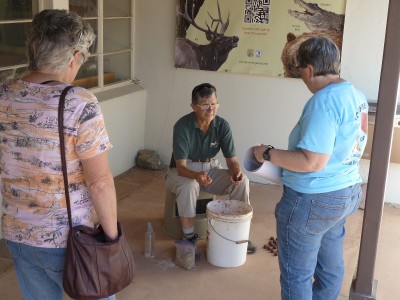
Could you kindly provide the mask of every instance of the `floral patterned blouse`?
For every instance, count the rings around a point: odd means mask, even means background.
[[[0,186],[3,199],[2,212],[2,234],[5,239],[38,247],[55,248],[65,248],[69,229],[61,164],[58,129],[58,106],[60,94],[67,84],[52,85],[32,83],[20,80],[0,84]],[[72,208],[73,225],[82,224],[91,226],[97,224],[98,220],[85,182],[81,163],[81,159],[88,159],[108,150],[112,147],[108,137],[100,107],[96,98],[91,92],[79,87],[74,87],[67,93],[64,110],[64,130],[70,197]]]

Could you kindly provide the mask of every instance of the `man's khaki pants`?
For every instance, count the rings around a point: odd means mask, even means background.
[[[212,179],[212,183],[206,186],[201,186],[196,180],[181,176],[179,176],[175,168],[169,170],[166,176],[166,187],[177,196],[176,200],[178,209],[179,216],[184,217],[194,217],[196,214],[196,204],[200,189],[215,195],[225,195],[229,194],[229,199],[242,201],[249,204],[249,180],[243,173],[243,180],[237,184],[233,183],[227,169],[223,169],[217,159],[213,159],[209,162],[204,163],[187,161],[188,168],[194,171],[205,171]]]

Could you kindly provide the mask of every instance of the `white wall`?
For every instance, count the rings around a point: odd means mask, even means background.
[[[113,95],[103,95],[104,93],[97,95],[99,99],[107,130],[113,147],[109,152],[109,161],[111,170],[114,176],[118,175],[122,173],[135,165],[135,158],[138,151],[144,149],[145,116],[146,106],[146,90],[138,90],[133,93],[117,96],[110,100],[102,101],[103,96],[108,98]],[[132,89],[130,86],[125,89]],[[113,93],[111,91],[107,93]]]
[[[135,74],[143,83],[148,93],[146,117],[145,146],[157,150],[163,159],[168,162],[171,154],[172,126],[178,118],[191,110],[189,105],[191,89],[197,84],[203,82],[210,82],[217,86],[221,105],[219,114],[227,119],[232,127],[239,157],[252,145],[263,142],[280,147],[286,147],[289,133],[299,116],[303,105],[311,95],[301,80],[297,79],[268,77],[179,69],[174,68],[175,0],[136,0],[136,43]],[[388,0],[379,1],[367,0],[348,0],[344,33],[342,76],[364,91],[368,99],[376,99],[378,91]]]
[[[190,94],[193,87],[200,82],[210,82],[217,86],[221,106],[218,113],[229,121],[233,130],[237,150],[241,161],[245,152],[250,146],[260,143],[265,143],[286,149],[288,135],[299,116],[303,105],[311,95],[300,79],[279,78],[178,69],[174,68],[175,6],[176,0],[136,0],[136,50],[135,69],[136,77],[142,81],[148,93],[146,115],[145,144],[146,148],[157,150],[164,161],[168,164],[171,155],[172,127],[177,119],[190,111]],[[388,0],[377,1],[369,0],[347,0],[342,56],[342,77],[350,81],[364,92],[369,100],[376,101],[378,97],[380,74],[386,26]],[[398,166],[391,163],[386,193],[386,202],[400,202],[400,186],[393,183],[398,173]],[[365,162],[361,164],[363,174],[368,174],[369,164]],[[251,180],[258,182],[266,182],[261,178],[247,173]]]
[[[400,164],[394,163],[389,163],[388,174],[386,185],[385,196],[385,202],[398,205],[400,204],[400,187],[399,183],[400,173]],[[370,162],[370,160],[362,159],[360,165],[361,174],[364,183],[368,181]]]
[[[251,146],[258,143],[269,143],[279,147],[286,147],[288,134],[295,123],[305,102],[311,95],[301,80],[270,77],[243,75],[181,69],[174,68],[175,12],[175,0],[136,0],[136,30],[135,37],[136,43],[135,76],[142,81],[148,93],[146,119],[145,144],[147,148],[157,150],[164,161],[169,163],[172,147],[172,127],[179,117],[191,111],[190,104],[190,95],[193,87],[202,82],[210,82],[217,86],[221,106],[218,113],[230,122],[234,134],[237,151],[241,160],[244,152]]]
[[[343,42],[342,63],[342,77],[350,81],[364,92],[369,100],[377,100],[384,43],[388,5],[388,0],[377,1],[371,0],[347,0],[345,23]]]
[[[172,146],[172,128],[177,119],[191,110],[189,105],[191,90],[197,84],[203,82],[213,83],[217,87],[221,106],[218,113],[230,122],[240,160],[247,149],[251,146],[262,142],[286,149],[288,135],[299,116],[303,105],[311,95],[301,80],[295,79],[221,73],[180,69],[174,68],[175,6],[176,0],[136,0],[136,48],[135,69],[136,77],[142,81],[148,93],[146,115],[145,144],[147,148],[157,150],[164,161],[169,163]],[[369,100],[377,101],[381,66],[385,34],[388,0],[377,1],[371,0],[348,0],[346,8],[346,17],[342,53],[342,77],[350,81],[364,92]],[[400,187],[393,186],[389,179],[387,192],[400,194]],[[247,174],[252,181],[263,182],[261,178]],[[364,163],[362,173],[368,173],[369,164]],[[394,199],[391,193],[387,198]]]

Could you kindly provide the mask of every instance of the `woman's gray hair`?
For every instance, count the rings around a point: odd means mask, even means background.
[[[76,51],[80,52],[80,63],[83,64],[86,60],[89,54],[89,48],[93,43],[95,39],[95,35],[91,26],[78,15],[74,12],[69,12],[65,10],[51,9],[53,10],[44,10],[34,16],[27,40],[27,52],[29,63],[29,69],[34,71],[50,69],[56,73],[61,73],[70,64],[74,57]]]
[[[340,52],[337,46],[331,39],[326,36],[322,35],[318,35],[310,38],[303,42],[299,47],[296,57],[298,67],[304,68],[308,65],[311,65],[313,67],[315,76],[321,76],[329,74],[337,75],[340,71]]]

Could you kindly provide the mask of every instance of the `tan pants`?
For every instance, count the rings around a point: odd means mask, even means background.
[[[196,214],[196,203],[201,189],[212,194],[219,195],[225,195],[229,194],[229,199],[234,200],[239,200],[249,204],[249,179],[243,174],[244,177],[242,182],[236,184],[232,182],[229,173],[227,169],[223,169],[216,159],[212,159],[211,161],[206,163],[192,162],[187,163],[188,168],[194,171],[205,171],[213,179],[212,183],[206,186],[201,186],[196,180],[181,176],[179,176],[176,169],[170,169],[166,176],[166,188],[177,195],[177,200],[176,198],[179,216],[184,217],[194,217]]]

